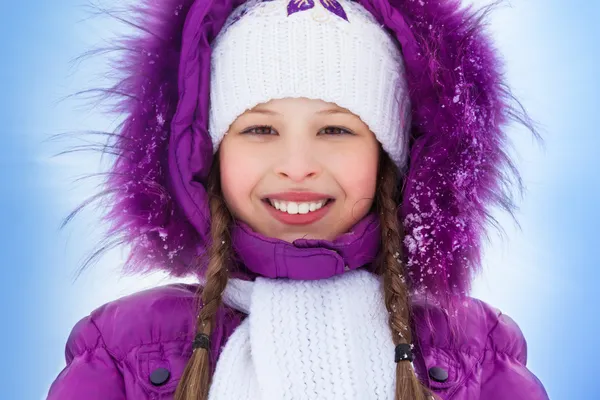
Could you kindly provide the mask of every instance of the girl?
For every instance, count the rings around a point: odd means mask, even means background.
[[[452,0],[151,0],[139,11],[142,35],[123,44],[130,52],[121,65],[125,77],[111,93],[125,95],[119,111],[127,116],[110,149],[118,154],[105,191],[112,199],[110,239],[132,245],[128,268],[136,270],[159,266],[177,277],[195,274],[200,283],[167,285],[128,296],[100,307],[75,325],[66,347],[67,365],[50,388],[48,399],[175,399],[179,400],[262,399],[547,399],[543,386],[526,367],[526,342],[514,321],[485,303],[468,297],[470,280],[479,263],[479,243],[491,205],[513,208],[507,185],[504,124],[510,116],[519,116],[503,83],[498,60],[482,30],[482,17]]]

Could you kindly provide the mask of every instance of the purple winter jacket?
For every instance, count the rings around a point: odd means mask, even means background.
[[[187,284],[174,284],[140,292],[104,305],[79,322],[72,331],[66,347],[67,365],[50,388],[48,400],[84,399],[89,400],[129,400],[172,399],[180,376],[191,353],[195,322],[193,306],[195,286]],[[418,339],[414,364],[418,377],[443,399],[464,400],[542,400],[548,397],[541,383],[526,367],[527,345],[522,333],[512,319],[479,300],[470,299],[468,308],[463,309],[459,317],[463,319],[461,331],[453,344],[449,339],[447,318],[439,309],[417,303],[414,307],[416,332]],[[244,316],[233,312],[233,316],[221,322],[221,331],[213,340],[221,347]],[[447,380],[440,379],[440,370],[433,367],[442,368],[447,374]],[[160,367],[169,371],[169,375],[160,377]],[[424,322],[431,317],[432,329]]]
[[[172,399],[178,381],[191,354],[197,313],[193,302],[197,286],[189,284],[173,284],[136,293],[106,304],[81,320],[73,329],[66,346],[66,366],[50,389],[48,400],[78,399],[121,400]],[[413,301],[413,325],[415,352],[414,367],[419,379],[443,399],[466,400],[539,400],[548,398],[542,384],[526,367],[527,347],[525,339],[514,321],[481,301],[469,297],[457,310],[457,316],[449,317],[448,313],[417,296]],[[359,268],[366,258],[372,258],[379,250],[379,224],[375,214],[370,214],[354,226],[351,231],[330,242],[315,240],[297,240],[293,244],[261,236],[242,224],[237,224],[233,234],[236,252],[249,262],[247,270],[256,275],[293,279],[323,279]],[[213,368],[226,340],[244,318],[244,314],[224,306],[217,316],[217,327],[211,336]]]

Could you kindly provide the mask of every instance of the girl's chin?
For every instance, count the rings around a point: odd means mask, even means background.
[[[331,236],[320,234],[311,233],[307,232],[308,233],[285,233],[278,235],[277,239],[283,240],[287,242],[292,243],[296,240],[300,239],[317,240],[325,240],[329,241],[333,239]]]
[[[265,236],[271,237],[291,243],[298,239],[319,240],[324,240],[331,241],[340,235],[334,232],[327,232],[322,228],[326,225],[321,224],[307,229],[307,227],[283,227],[279,226],[269,231]]]

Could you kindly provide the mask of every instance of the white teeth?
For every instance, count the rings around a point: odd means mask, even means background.
[[[290,202],[277,200],[273,200],[269,199],[269,202],[277,209],[281,211],[286,212],[289,214],[306,214],[312,212],[321,208],[328,200],[321,200],[317,202]]]
[[[298,213],[301,214],[306,214],[309,212],[310,204],[306,203],[302,203],[298,205]]]
[[[287,205],[287,213],[290,214],[297,214],[298,212],[298,203],[293,202],[289,202]]]

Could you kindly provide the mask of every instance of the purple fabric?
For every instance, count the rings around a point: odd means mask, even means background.
[[[332,241],[320,240],[299,239],[291,243],[277,239],[265,237],[255,232],[248,225],[238,221],[232,232],[232,238],[235,251],[239,259],[246,268],[257,275],[273,278],[283,278],[307,280],[312,280],[328,278],[342,273],[346,270],[353,270],[372,263],[376,259],[380,245],[380,227],[378,217],[374,214],[370,214],[357,223],[349,232]]]
[[[91,400],[131,400],[172,399],[180,377],[191,354],[191,345],[195,330],[194,296],[197,289],[195,285],[178,284],[155,288],[134,294],[104,305],[79,322],[73,329],[66,345],[66,365],[49,389],[48,400],[82,399]],[[512,319],[478,300],[467,298],[466,304],[458,310],[453,325],[449,324],[448,314],[438,307],[417,299],[413,305],[414,319],[413,329],[418,339],[415,344],[415,369],[420,380],[444,400],[546,400],[548,396],[539,380],[526,366],[527,356],[527,344],[519,328]],[[212,369],[222,347],[227,339],[243,319],[244,315],[230,309],[223,309],[218,320],[219,326],[211,338],[213,348]],[[166,368],[171,375],[162,385],[155,386],[150,382],[151,373],[159,368]],[[431,367],[440,367],[449,374],[446,382],[437,382],[430,378],[428,372]]]
[[[315,4],[314,0],[290,0],[287,6],[287,10],[288,16],[298,12],[308,10],[314,8]]]
[[[327,10],[335,15],[336,15],[345,20],[348,21],[347,15],[346,15],[345,11],[340,3],[336,0],[320,0],[321,5]]]
[[[116,46],[127,50],[124,57],[114,64],[116,72],[120,73],[121,79],[112,89],[111,93],[122,95],[114,113],[127,117],[108,148],[118,156],[108,178],[105,194],[109,196],[110,209],[106,216],[111,228],[107,233],[105,242],[112,244],[122,242],[132,247],[124,270],[132,272],[145,272],[159,265],[178,277],[190,273],[190,260],[195,256],[197,247],[202,245],[201,238],[185,216],[180,205],[175,202],[167,181],[168,166],[167,158],[172,119],[178,103],[177,73],[181,50],[181,31],[189,8],[193,0],[169,0],[161,1],[147,0],[132,10],[132,21],[145,29],[140,35],[125,38]]]
[[[403,183],[403,202],[398,216],[406,233],[404,244],[410,284],[414,291],[435,296],[444,303],[453,295],[466,296],[473,274],[480,266],[480,243],[493,207],[499,205],[510,211],[505,185],[511,163],[505,152],[506,138],[502,129],[510,111],[508,91],[504,90],[499,60],[473,11],[454,0],[360,0],[361,4],[395,35],[403,51],[411,100],[413,130],[408,175]],[[209,215],[204,183],[212,161],[212,148],[207,132],[211,42],[232,10],[243,2],[239,0],[146,0],[145,6],[138,10],[139,22],[147,31],[123,44],[133,52],[121,63],[123,78],[114,91],[125,95],[117,111],[124,113],[126,118],[115,145],[118,156],[106,192],[112,197],[111,210],[107,217],[113,225],[107,240],[119,238],[133,249],[125,269],[132,273],[160,267],[174,276],[203,273],[191,261],[193,257],[204,252],[209,240]],[[320,254],[322,249],[312,247],[303,254]],[[305,273],[287,272],[288,276],[307,277]],[[266,239],[261,246],[270,246]]]
[[[288,16],[301,11],[305,11],[311,9],[315,7],[315,0],[290,0],[288,4],[287,9]],[[320,4],[328,11],[337,16],[347,21],[348,19],[344,9],[340,3],[336,0],[320,0]]]

